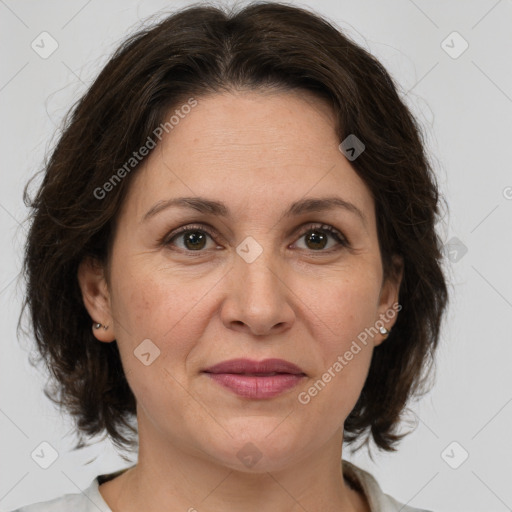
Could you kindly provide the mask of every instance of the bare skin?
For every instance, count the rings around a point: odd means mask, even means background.
[[[307,93],[241,91],[198,98],[198,105],[178,123],[146,159],[134,178],[119,216],[109,268],[104,269],[85,259],[78,274],[85,304],[93,321],[110,327],[93,331],[100,343],[117,341],[128,382],[136,397],[140,447],[137,466],[99,488],[113,512],[149,511],[248,512],[369,512],[368,501],[345,482],[341,470],[343,426],[364,385],[374,348],[386,339],[379,333],[370,339],[313,397],[308,391],[334,363],[350,349],[359,334],[387,314],[397,302],[401,273],[394,279],[384,279],[377,234],[374,203],[369,190],[340,150],[330,107]],[[218,362],[239,357],[254,359],[281,358],[298,365],[306,375],[297,386],[269,399],[245,399],[215,382],[202,370]],[[169,207],[144,220],[144,215],[157,203],[171,198],[199,196],[225,204],[232,216],[224,217],[185,208]],[[290,204],[300,200],[336,196],[355,206],[363,217],[343,207],[282,217]],[[159,356],[145,366],[133,352],[147,338],[160,350]],[[263,249],[260,255],[249,263],[237,253],[237,247],[249,236]],[[239,454],[250,442],[261,458],[249,468]],[[347,247],[320,227],[332,226],[348,243]],[[169,236],[182,226],[191,226],[192,233]],[[298,401],[301,391],[311,397],[307,404]],[[390,330],[396,317],[383,322]],[[306,236],[312,228],[317,238]]]

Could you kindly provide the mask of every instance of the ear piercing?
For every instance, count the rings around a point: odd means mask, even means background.
[[[383,326],[379,327],[379,330],[382,335],[387,337],[390,333],[390,331]]]
[[[382,325],[379,329],[380,333],[384,336],[388,336],[390,333],[390,331],[383,326]],[[109,329],[108,328],[108,326],[104,326],[101,323],[96,323],[92,325],[95,329],[99,329],[103,326],[104,329],[105,330]]]

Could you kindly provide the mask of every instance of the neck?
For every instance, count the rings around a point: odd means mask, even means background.
[[[229,510],[243,510],[247,512],[260,512],[265,509],[280,512],[300,512],[318,510],[325,512],[369,512],[366,499],[344,480],[341,465],[342,428],[328,443],[289,465],[278,469],[267,470],[263,460],[248,471],[235,470],[214,460],[210,455],[179,443],[171,443],[161,438],[156,431],[151,430],[149,422],[139,420],[139,455],[137,465],[117,478],[100,486],[100,491],[113,512],[139,510],[165,512],[183,511],[194,512],[225,512]],[[148,444],[143,440],[152,440]]]

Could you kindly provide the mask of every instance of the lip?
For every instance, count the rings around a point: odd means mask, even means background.
[[[297,385],[306,375],[296,364],[280,359],[268,359],[261,361],[257,361],[246,359],[235,359],[219,363],[203,371],[217,383],[242,397],[256,399],[272,398]]]

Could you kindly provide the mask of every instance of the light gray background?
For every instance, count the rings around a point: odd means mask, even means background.
[[[424,127],[438,179],[451,210],[440,229],[444,241],[461,240],[450,255],[451,303],[438,356],[436,384],[429,395],[411,407],[418,428],[402,442],[397,454],[376,454],[373,462],[365,453],[344,456],[373,473],[386,493],[413,506],[429,508],[437,512],[512,510],[512,371],[512,340],[510,322],[512,315],[512,172],[510,160],[512,117],[512,4],[511,0],[453,1],[398,0],[302,2],[327,16],[380,59],[402,87],[401,93]],[[15,332],[22,292],[15,279],[20,268],[25,229],[19,226],[27,212],[22,201],[22,185],[40,168],[45,154],[58,135],[57,129],[66,111],[89,85],[120,41],[147,17],[191,3],[156,1],[0,1],[2,66],[0,82],[0,107],[2,111],[0,213],[2,244],[0,275],[0,317],[2,332],[0,427],[0,509],[5,511],[21,505],[84,489],[96,475],[128,466],[105,440],[94,447],[72,453],[71,420],[61,417],[41,392],[45,374],[31,367]],[[59,458],[45,471],[32,460],[31,453],[45,440],[59,452]],[[42,31],[48,31],[60,46],[48,59],[42,59],[30,46]],[[455,30],[470,44],[467,50],[457,58],[450,57],[440,44]],[[470,455],[457,470],[447,465],[459,462],[463,449]],[[453,52],[460,48],[461,41],[451,36],[447,42]],[[446,447],[455,440],[458,445],[441,457]],[[86,466],[82,465],[97,455],[97,460]],[[461,243],[468,248],[462,258]]]

